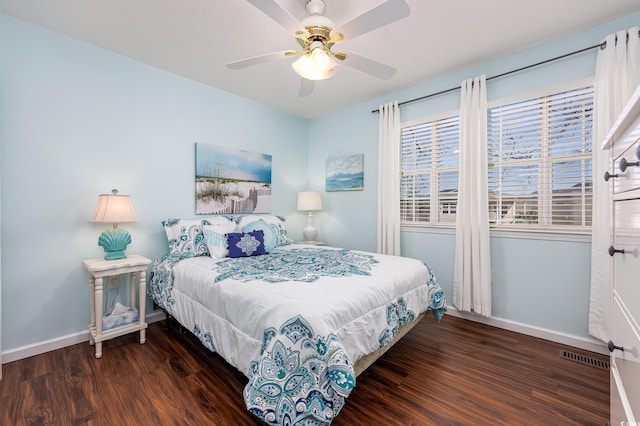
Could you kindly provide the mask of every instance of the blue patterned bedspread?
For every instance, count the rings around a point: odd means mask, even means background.
[[[356,275],[370,275],[369,271],[378,262],[373,255],[349,250],[342,250],[307,248],[300,248],[273,252],[272,255],[230,259],[218,263],[214,266],[219,274],[216,281],[232,278],[242,281],[261,280],[274,283],[288,281],[311,282],[315,281],[322,276],[342,277]]]
[[[273,316],[280,318],[277,323],[263,324],[261,342],[250,364],[249,382],[243,391],[248,410],[270,425],[328,425],[341,410],[356,381],[353,365],[345,348],[345,342],[338,339],[336,331],[329,330],[324,323],[309,321],[315,314],[305,309],[289,316],[280,309]],[[211,263],[211,284],[225,289],[227,294],[242,285],[255,285],[256,291],[263,291],[266,285],[277,286],[281,283],[300,282],[309,292],[313,289],[305,286],[326,286],[335,289],[334,279],[349,277],[344,283],[365,287],[367,282],[355,277],[381,276],[385,279],[394,275],[393,268],[380,275],[384,269],[381,255],[339,249],[289,248],[276,249],[268,255],[224,260]],[[432,271],[427,267],[427,279],[412,292],[396,296],[379,309],[367,315],[375,333],[375,346],[380,347],[388,345],[401,325],[412,321],[423,311],[430,310],[438,321],[446,311],[445,297]],[[183,302],[174,300],[174,266],[181,260],[167,256],[155,262],[151,273],[148,291],[153,300],[193,331],[209,350],[221,352],[217,344],[228,336],[220,331],[223,326],[215,322],[220,314],[212,315],[211,324],[201,324],[208,321],[208,314],[199,313],[198,320],[178,318],[174,313]],[[238,361],[227,359],[238,367]],[[416,300],[416,291],[422,295]],[[296,312],[293,306],[288,312]],[[401,262],[397,257],[393,262]]]

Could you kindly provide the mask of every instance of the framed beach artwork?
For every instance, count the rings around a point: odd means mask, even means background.
[[[271,209],[271,181],[272,159],[271,155],[257,153],[226,147],[195,143],[195,182],[196,214],[270,213]]]
[[[348,156],[331,158],[326,160],[326,192],[345,191],[355,191],[364,189],[364,154],[357,154]]]

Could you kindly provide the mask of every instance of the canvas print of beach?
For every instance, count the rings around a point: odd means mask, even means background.
[[[326,162],[326,192],[364,190],[364,154],[349,155],[351,156],[329,158]]]
[[[239,150],[232,148],[196,143],[195,148],[195,164],[196,214],[271,213],[271,181],[272,155],[262,154]]]

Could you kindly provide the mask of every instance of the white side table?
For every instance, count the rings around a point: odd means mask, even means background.
[[[126,258],[117,260],[91,259],[83,261],[83,265],[90,274],[89,282],[90,306],[90,321],[89,328],[91,345],[95,344],[97,358],[102,358],[102,342],[109,339],[133,332],[140,331],[140,343],[144,344],[146,340],[146,331],[147,325],[145,317],[146,273],[147,268],[151,260],[145,257],[137,255],[131,255]],[[117,276],[123,274],[130,274],[130,296],[131,306],[135,306],[136,298],[136,288],[139,292],[138,301],[139,321],[135,323],[103,331],[103,282],[105,277]],[[136,274],[138,278],[136,286]]]

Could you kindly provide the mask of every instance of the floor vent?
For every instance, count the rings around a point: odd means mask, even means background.
[[[560,357],[574,361],[584,364],[596,367],[603,369],[609,369],[610,365],[609,361],[605,361],[588,356],[564,350],[560,352]]]

